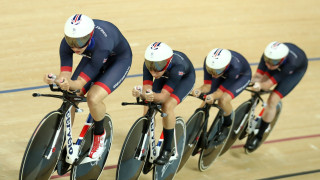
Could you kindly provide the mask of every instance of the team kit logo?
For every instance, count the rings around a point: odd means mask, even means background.
[[[71,24],[77,25],[80,24],[81,20],[81,18],[82,14],[76,14],[73,18],[71,22]]]
[[[151,47],[152,50],[158,50],[159,46],[160,46],[161,42],[155,42]]]

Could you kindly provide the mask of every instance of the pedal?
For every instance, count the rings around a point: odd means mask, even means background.
[[[142,169],[143,174],[147,174],[148,173],[152,170],[153,170],[154,167],[152,163],[151,163],[147,160],[144,165],[143,170]]]

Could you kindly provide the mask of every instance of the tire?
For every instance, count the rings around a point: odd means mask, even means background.
[[[247,119],[244,119],[249,110],[249,109],[251,106],[251,101],[247,101],[243,103],[235,110],[235,116],[233,124],[231,131],[231,133],[221,153],[220,152],[220,156],[230,149],[230,148],[234,143],[240,136],[244,131],[245,133],[245,129],[248,119],[248,117],[245,118]],[[242,127],[240,127],[240,126],[242,122]],[[237,132],[235,131],[239,129],[239,131]],[[245,121],[243,124],[242,121]]]
[[[19,178],[20,180],[49,179],[54,171],[59,157],[61,152],[64,136],[64,125],[65,124],[61,123],[62,127],[56,142],[55,148],[49,160],[44,157],[45,152],[49,148],[51,148],[51,144],[62,119],[60,111],[53,111],[46,116],[38,125],[30,139],[25,151],[22,161],[20,169]]]
[[[178,158],[170,161],[164,165],[160,166],[161,165],[156,165],[153,172],[153,179],[156,180],[169,180],[173,179],[178,169],[181,159],[183,155],[185,144],[186,135],[185,124],[182,118],[181,117],[177,117],[176,120],[175,131],[175,135],[177,144],[177,148]],[[172,146],[173,148],[174,146],[174,141],[173,139]]]
[[[206,148],[202,149],[200,155],[198,163],[198,168],[200,171],[204,171],[209,168],[212,164],[219,156],[224,146],[225,142],[228,138],[228,137],[224,140],[224,141],[217,145],[213,145],[213,140],[221,127],[223,122],[221,119],[222,119],[222,115],[219,115],[219,113],[216,117],[209,130],[207,136],[208,141],[207,146]],[[229,132],[229,136],[230,134],[230,130]]]
[[[113,129],[111,117],[107,114],[105,116],[103,127],[104,126],[106,133],[106,138],[105,140],[106,144],[106,148],[101,157],[98,161],[94,161],[82,164],[81,163],[78,165],[73,167],[71,171],[70,179],[73,180],[83,180],[94,179],[98,179],[100,175],[103,170],[109,153],[111,148],[113,136]],[[86,157],[90,150],[93,138],[93,126],[91,126],[84,137],[79,150],[79,157]]]
[[[205,116],[203,111],[201,110],[197,110],[189,119],[186,124],[186,141],[183,154],[178,170],[178,172],[181,170],[189,158],[192,154],[197,145],[199,139],[201,134],[201,126],[204,120],[204,118]]]
[[[143,136],[143,131],[145,127],[148,123],[148,119],[145,117],[141,117],[135,122],[129,131],[123,144],[120,154],[118,162],[118,166],[116,172],[116,179],[119,180],[129,180],[127,179],[134,180],[139,178],[139,177],[145,161],[141,160],[137,160],[134,156],[138,145],[140,141]],[[144,146],[145,152],[148,152],[149,136],[148,136],[146,140],[146,142]]]

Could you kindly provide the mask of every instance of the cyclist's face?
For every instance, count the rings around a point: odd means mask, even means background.
[[[279,66],[280,65],[271,65],[265,62],[265,66],[266,65],[268,69],[273,70],[277,69]]]
[[[80,55],[81,54],[84,52],[88,45],[85,46],[81,48],[73,47],[71,48],[75,53]]]
[[[156,79],[158,79],[164,74],[165,70],[163,71],[158,72],[156,71],[150,71],[151,75]]]
[[[213,78],[217,78],[223,75],[225,73],[220,73],[222,74],[215,75],[211,74]]]

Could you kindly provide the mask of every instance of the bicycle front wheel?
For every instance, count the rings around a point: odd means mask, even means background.
[[[224,141],[219,143],[220,144],[215,144],[215,142],[214,140],[218,134],[222,125],[223,121],[222,122],[223,116],[218,113],[208,132],[207,139],[208,139],[206,147],[203,149],[201,151],[198,163],[198,167],[200,171],[204,171],[209,168],[214,161],[218,158],[224,146],[225,142],[228,138],[230,135],[230,130],[228,136]]]
[[[99,160],[86,163],[81,163],[77,166],[73,166],[70,176],[72,180],[74,179],[79,180],[98,179],[101,173],[104,168],[109,152],[111,148],[113,136],[113,130],[112,121],[110,115],[106,114],[105,113],[104,126],[106,133],[105,143],[106,145],[105,150],[101,156]],[[79,152],[79,157],[87,157],[92,144],[93,136],[93,126],[91,126],[84,137]]]
[[[156,180],[169,180],[173,179],[178,169],[181,159],[183,155],[185,145],[186,133],[185,128],[185,124],[182,118],[177,116],[176,120],[175,131],[175,139],[172,143],[171,147],[176,147],[175,152],[178,153],[174,155],[178,158],[169,161],[169,162],[164,165],[160,166],[160,165],[155,166],[153,173],[153,179]],[[175,141],[178,144],[174,145]]]
[[[222,151],[220,154],[220,156],[224,154],[226,151],[230,149],[230,148],[243,132],[246,129],[244,128],[247,123],[248,119],[247,115],[250,107],[251,107],[251,101],[247,101],[243,103],[235,110],[235,112],[234,125],[232,126],[229,138],[228,138]]]
[[[46,116],[38,125],[30,139],[25,151],[22,161],[20,169],[19,179],[22,180],[47,179],[49,179],[54,171],[62,148],[64,136],[64,124],[60,123],[62,118],[61,113],[57,111],[53,111]],[[49,151],[51,147],[55,136],[59,127],[61,128],[61,131],[59,132],[57,140],[53,149],[52,150],[52,154],[48,160],[45,156]]]
[[[145,159],[147,157],[143,157],[140,161],[136,157],[135,159],[136,152],[140,148],[144,153],[148,152],[148,148],[149,136],[146,137],[145,142],[146,142],[143,147],[138,147],[140,143],[140,141],[143,141],[143,138],[145,134],[142,132],[146,132],[147,128],[148,120],[146,117],[141,117],[135,122],[129,131],[125,140],[122,147],[119,158],[118,163],[118,165],[116,173],[116,179],[119,180],[134,180],[139,178],[141,171],[144,165]]]
[[[178,171],[183,168],[183,167],[193,152],[196,147],[198,142],[201,129],[201,126],[204,120],[204,112],[201,110],[197,110],[190,118],[187,122],[186,125],[186,141],[182,158],[179,166]]]

